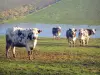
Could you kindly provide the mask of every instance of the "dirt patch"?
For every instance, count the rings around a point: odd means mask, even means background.
[[[64,52],[46,52],[34,51],[32,55],[32,60],[35,61],[44,61],[48,62],[53,61],[63,61],[76,60],[80,60],[80,61],[84,60],[88,60],[92,59],[90,60],[97,58],[96,56],[92,56],[85,54],[76,54]],[[21,51],[17,52],[16,53],[16,58],[15,59],[18,60],[28,60],[28,57],[27,52],[23,51],[25,52],[19,52]],[[14,58],[13,57],[11,51],[9,54],[9,59],[15,60],[14,59]],[[99,58],[100,58],[100,57],[99,56]]]

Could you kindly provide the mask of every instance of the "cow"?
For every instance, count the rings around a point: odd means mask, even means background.
[[[66,31],[66,38],[68,39],[68,43],[71,48],[72,46],[75,47],[76,37],[76,33],[77,29],[73,28],[72,29],[68,28],[70,29]]]
[[[61,31],[61,27],[59,26],[57,27],[53,27],[52,30],[53,38],[56,39],[60,39]]]
[[[88,45],[89,40],[91,35],[94,35],[96,31],[96,29],[84,29],[82,27],[79,31],[78,35],[80,43],[80,46],[83,46]]]
[[[8,28],[6,31],[6,56],[8,59],[8,53],[9,49],[11,49],[13,53],[13,57],[15,58],[16,57],[15,52],[15,47],[25,47],[28,53],[29,60],[30,58],[31,60],[32,50],[35,49],[37,42],[38,35],[41,31],[42,33],[42,30],[40,30],[37,28],[28,28],[30,29],[26,28],[28,29],[17,27],[11,27],[13,28]]]

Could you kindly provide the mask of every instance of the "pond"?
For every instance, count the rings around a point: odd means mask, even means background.
[[[6,31],[6,29],[12,27],[17,26],[25,28],[38,28],[42,30],[42,33],[39,34],[39,37],[52,37],[52,28],[57,26],[61,26],[62,30],[61,35],[61,37],[65,37],[63,38],[67,37],[65,36],[66,34],[66,30],[68,30],[70,28],[76,28],[78,31],[77,30],[77,35],[78,37],[78,32],[81,27],[82,28],[88,28],[92,29],[92,28],[96,29],[96,34],[91,36],[93,38],[100,38],[100,25],[95,26],[97,25],[90,25],[92,26],[86,25],[80,25],[66,24],[39,24],[25,23],[20,23],[18,24],[1,24],[0,27],[0,35],[5,35]]]

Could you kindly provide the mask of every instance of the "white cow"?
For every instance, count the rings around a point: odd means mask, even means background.
[[[81,28],[79,31],[78,38],[79,36],[80,46],[83,45],[83,46],[88,45],[89,40],[91,35],[95,34],[96,30],[97,29],[85,29]]]
[[[38,35],[38,34],[42,31],[36,28],[30,29],[26,29],[18,27],[14,27],[12,28],[8,28],[6,32],[6,57],[8,57],[8,52],[10,48],[11,48],[13,52],[13,56],[15,59],[15,47],[26,47],[26,49],[28,52],[29,59],[31,59],[32,50],[36,47]]]
[[[68,43],[71,48],[71,46],[75,47],[76,37],[76,33],[77,29],[73,28],[66,31],[66,36],[68,40]]]

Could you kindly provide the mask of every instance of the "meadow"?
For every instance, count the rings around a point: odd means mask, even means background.
[[[8,60],[5,56],[5,36],[0,36],[0,75],[100,75],[100,38],[96,39],[91,38],[88,46],[82,47],[79,46],[79,42],[77,39],[77,42],[76,47],[68,47],[68,44],[66,39],[64,38],[59,39],[61,40],[55,40],[51,38],[47,38],[39,37],[37,46],[35,50],[33,50],[33,58],[32,60],[28,60],[27,53],[25,49],[26,48],[16,48],[16,58],[14,58],[12,57],[12,53],[13,52],[9,51],[9,56]]]

